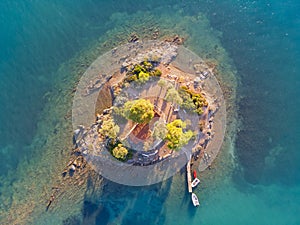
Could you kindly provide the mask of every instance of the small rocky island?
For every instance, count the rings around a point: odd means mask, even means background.
[[[76,151],[102,175],[107,178],[124,184],[138,186],[155,183],[168,178],[176,173],[192,158],[196,163],[198,170],[203,170],[208,167],[216,156],[222,143],[225,127],[225,111],[222,93],[213,74],[215,65],[209,65],[198,57],[176,43],[168,41],[155,42],[151,41],[143,43],[137,42],[129,44],[113,50],[97,60],[92,64],[79,84],[73,105],[74,140]],[[71,169],[75,171],[73,164]]]

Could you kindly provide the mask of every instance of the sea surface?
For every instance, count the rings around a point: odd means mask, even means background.
[[[22,218],[12,224],[190,224],[279,224],[300,224],[300,38],[300,2],[295,0],[251,1],[238,0],[216,1],[189,0],[181,1],[166,0],[162,1],[149,0],[145,1],[91,0],[80,1],[62,0],[0,0],[0,224],[10,224],[8,217],[17,217]],[[79,73],[72,73],[69,65],[75,62],[82,62],[92,47],[98,42],[105,42],[105,38],[123,39],[114,34],[123,29],[136,29],[137,33],[142,30],[138,24],[150,21],[163,21],[162,27],[188,34],[186,47],[209,58],[206,47],[214,35],[218,43],[224,51],[237,82],[236,103],[230,111],[235,112],[236,134],[234,142],[224,146],[222,152],[210,171],[204,172],[202,182],[196,192],[200,198],[201,206],[197,209],[193,207],[186,189],[185,174],[181,173],[166,181],[156,185],[138,188],[109,183],[101,188],[101,192],[80,199],[75,203],[67,201],[68,197],[61,201],[61,208],[78,208],[71,213],[51,211],[27,210],[33,205],[41,198],[37,192],[27,192],[29,186],[38,187],[42,190],[52,189],[46,185],[49,178],[47,173],[38,173],[34,176],[28,174],[47,155],[56,156],[63,161],[62,149],[56,148],[45,150],[33,146],[45,146],[47,141],[56,139],[58,143],[63,142],[64,136],[58,130],[64,127],[71,129],[68,115],[72,105],[72,96],[63,90],[74,87]],[[22,203],[26,210],[17,210],[18,202]],[[86,59],[87,65],[80,64],[84,69],[92,60]],[[48,174],[56,173],[56,169],[49,169]],[[187,27],[188,23],[197,25]],[[21,196],[20,190],[25,190]]]

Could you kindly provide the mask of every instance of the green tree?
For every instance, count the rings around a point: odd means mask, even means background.
[[[125,117],[137,123],[148,123],[154,116],[154,107],[152,103],[148,100],[142,99],[138,99],[140,100],[136,100],[130,101],[125,103],[124,107],[124,111]]]
[[[191,110],[199,114],[200,116],[203,112],[202,107],[207,107],[208,105],[208,103],[203,95],[199,93],[196,93],[190,90],[186,87],[181,87],[179,91],[179,93],[183,101],[181,106],[186,109]]]
[[[116,139],[117,136],[120,130],[120,127],[114,123],[114,121],[111,117],[110,119],[104,120],[100,129],[99,128],[99,133],[104,136],[107,137],[114,139]]]
[[[153,133],[152,131],[152,136],[155,138],[165,139],[166,135],[168,130],[167,131],[166,124],[162,121],[158,121],[154,124]]]
[[[179,89],[179,94],[181,97],[183,101],[181,105],[184,108],[188,110],[191,110],[192,111],[196,109],[196,107],[190,95],[187,91],[182,88]]]
[[[193,136],[193,132],[190,130],[185,132],[182,130],[186,128],[186,125],[182,120],[178,119],[177,119],[172,122],[168,124],[167,124],[166,128],[167,128],[166,140],[168,140],[168,146],[170,149],[179,150],[182,146],[186,145]]]
[[[158,84],[158,86],[162,87],[160,88],[166,87],[167,83],[166,80],[162,79],[160,79],[157,84]]]
[[[122,144],[118,144],[112,151],[113,156],[118,159],[125,160],[128,153],[128,151]]]
[[[177,90],[175,88],[172,88],[168,89],[168,90],[166,94],[166,100],[173,103],[173,104],[175,103],[181,105],[182,103],[182,99],[179,94]]]

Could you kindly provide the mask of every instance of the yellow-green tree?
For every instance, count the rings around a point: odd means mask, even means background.
[[[111,119],[104,120],[100,129],[99,128],[99,133],[104,136],[107,137],[114,139],[116,139],[118,134],[120,130],[119,126],[115,124],[113,119],[109,118]]]
[[[190,130],[185,132],[182,130],[186,128],[186,125],[182,120],[178,119],[177,119],[172,122],[168,124],[167,124],[166,128],[167,128],[166,140],[168,140],[168,144],[167,144],[170,149],[178,150],[189,142],[189,141],[193,136],[193,132]]]
[[[118,144],[112,151],[113,156],[118,159],[125,160],[128,153],[128,151],[122,144]]]
[[[148,81],[150,76],[149,73],[141,71],[138,76],[138,80],[140,83],[144,83]]]
[[[136,100],[130,101],[125,103],[124,107],[124,111],[125,117],[137,123],[148,123],[154,116],[154,107],[152,103],[148,100],[142,99],[138,99],[140,100]]]

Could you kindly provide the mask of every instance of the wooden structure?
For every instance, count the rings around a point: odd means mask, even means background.
[[[187,179],[188,189],[189,193],[192,193],[192,188],[191,181],[192,183],[191,179],[192,181],[191,176],[191,164],[190,166],[191,160],[189,160],[186,167],[187,171]]]

